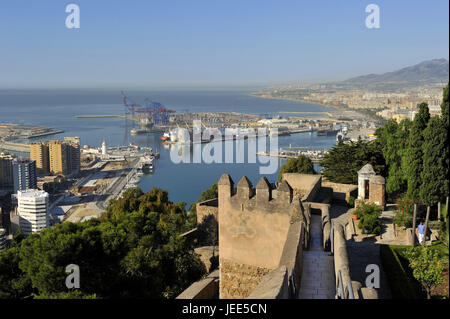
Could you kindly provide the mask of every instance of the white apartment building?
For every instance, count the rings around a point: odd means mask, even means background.
[[[47,192],[41,190],[29,189],[31,190],[17,191],[18,209],[19,221],[22,232],[26,235],[33,233],[39,233],[43,229],[49,227],[49,223],[48,200],[49,196]]]

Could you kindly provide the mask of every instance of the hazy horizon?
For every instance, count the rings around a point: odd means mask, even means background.
[[[32,3],[21,0],[0,4],[0,69],[0,89],[66,89],[70,88],[91,89],[135,89],[214,88],[241,87],[256,88],[277,85],[332,82],[372,73],[378,74],[392,71],[433,59],[448,59],[449,35],[448,1],[438,0],[433,2],[400,0],[394,1],[381,0],[376,2],[380,9],[380,29],[368,29],[365,25],[367,3],[356,0],[341,2],[326,0],[319,3],[312,1],[235,1],[222,2],[200,1],[193,2],[173,1],[94,1],[79,0],[73,2],[80,7],[80,29],[67,29],[65,8],[68,3],[46,0]]]

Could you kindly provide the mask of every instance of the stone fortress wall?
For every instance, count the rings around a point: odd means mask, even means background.
[[[277,189],[273,191],[266,178],[262,178],[254,189],[250,181],[244,176],[237,185],[237,193],[233,195],[234,182],[228,174],[223,174],[218,183],[219,203],[219,247],[220,253],[219,257],[220,279],[220,298],[247,298],[261,281],[263,277],[271,271],[279,267],[291,224],[306,219],[304,215],[305,211],[299,198],[293,195],[293,190],[286,181],[281,182]]]

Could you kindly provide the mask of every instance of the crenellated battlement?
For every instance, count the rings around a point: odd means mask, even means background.
[[[223,174],[218,183],[218,202],[219,230],[220,298],[246,298],[250,292],[254,289],[264,275],[279,266],[290,228],[295,223],[304,224],[303,229],[307,230],[309,223],[309,210],[305,210],[300,199],[294,195],[294,191],[287,181],[282,181],[275,189],[265,177],[261,178],[255,188],[247,177],[243,176],[236,185],[236,189],[234,193],[234,182],[229,174]]]
[[[285,214],[289,214],[294,212],[294,207],[297,206],[297,211],[299,204],[302,210],[302,208],[299,200],[294,202],[294,195],[293,190],[287,181],[282,181],[277,188],[273,189],[272,186],[265,177],[261,177],[255,189],[249,179],[245,176],[242,177],[238,183],[236,189],[236,194],[233,195],[233,188],[234,182],[228,174],[223,174],[218,183],[219,202],[223,203],[228,202],[231,206],[234,209],[242,211],[246,210],[249,211],[259,210],[266,213],[282,212]]]

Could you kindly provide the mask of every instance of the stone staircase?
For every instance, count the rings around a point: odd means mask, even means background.
[[[322,244],[322,234],[321,215],[311,214],[310,235],[310,245],[309,249],[303,251],[303,265],[300,289],[298,299],[334,299],[335,297],[334,261],[332,256],[327,252],[323,251]]]

